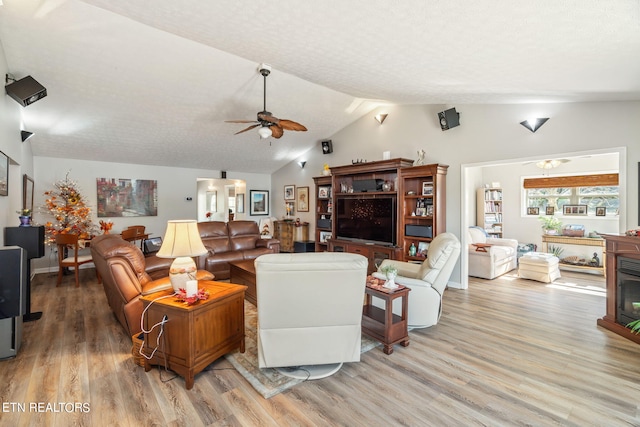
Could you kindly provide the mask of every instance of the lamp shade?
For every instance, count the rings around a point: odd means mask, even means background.
[[[166,233],[161,247],[156,256],[163,258],[175,258],[170,267],[169,275],[172,286],[175,292],[187,289],[187,281],[196,279],[197,267],[192,257],[206,254],[208,252],[201,240],[195,220],[173,220],[168,222]]]
[[[164,258],[192,257],[206,254],[208,252],[201,240],[196,220],[172,220],[168,222],[166,231],[162,245],[156,256]]]

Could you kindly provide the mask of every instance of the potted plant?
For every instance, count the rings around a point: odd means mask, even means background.
[[[539,219],[542,224],[542,228],[545,234],[550,235],[554,235],[561,234],[562,227],[562,223],[559,219],[554,216],[540,216]]]
[[[386,276],[387,280],[384,285],[384,287],[391,289],[397,288],[399,286],[395,284],[395,278],[397,275],[398,271],[396,267],[392,265],[388,264],[381,268],[381,272]]]
[[[30,226],[31,222],[31,210],[25,208],[15,212],[19,213],[20,225],[22,227],[26,227]]]

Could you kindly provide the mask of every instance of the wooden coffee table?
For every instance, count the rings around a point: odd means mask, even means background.
[[[230,283],[238,284],[247,286],[247,289],[245,293],[245,299],[253,304],[257,307],[256,275],[254,260],[234,261],[230,262]]]
[[[153,365],[163,365],[184,377],[186,389],[192,389],[194,382],[194,376],[219,357],[236,349],[245,352],[244,307],[244,296],[245,286],[211,281],[199,281],[198,287],[206,289],[209,293],[209,299],[199,301],[192,305],[187,305],[172,296],[173,291],[163,291],[143,296],[139,298],[147,309],[143,317],[144,328],[151,331],[144,335],[144,353],[153,356],[150,360],[144,357],[144,368],[147,373]],[[151,330],[152,326],[162,321],[166,315],[167,321],[163,328],[163,333],[158,348],[153,354],[161,327],[157,327]]]

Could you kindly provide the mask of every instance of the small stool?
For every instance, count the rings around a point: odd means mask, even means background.
[[[548,253],[532,252],[526,253],[520,258],[518,272],[520,278],[534,280],[546,283],[550,283],[561,277],[558,265],[559,261],[558,257]]]

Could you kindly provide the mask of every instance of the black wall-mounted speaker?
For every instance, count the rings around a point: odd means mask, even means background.
[[[9,96],[25,107],[47,96],[47,89],[30,76],[26,76],[26,77],[11,83],[5,86],[6,92]]]
[[[44,226],[32,226],[28,227],[5,227],[5,245],[10,246],[19,246],[27,251],[27,259],[41,258],[45,255],[44,236],[45,238]]]
[[[333,152],[332,141],[333,140],[325,140],[327,141],[322,141],[322,150],[323,154],[329,154]]]
[[[455,108],[452,108],[439,113],[438,112],[438,117],[440,124],[442,130],[444,131],[454,127],[459,126],[459,113],[456,112]]]

